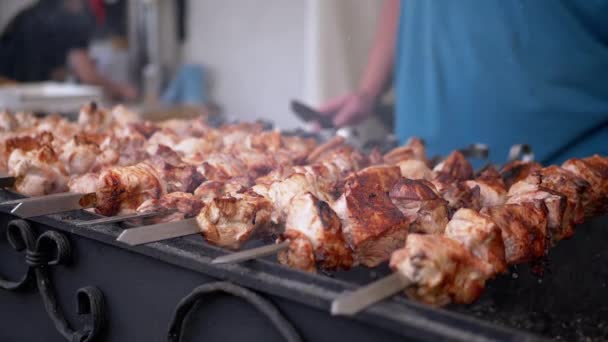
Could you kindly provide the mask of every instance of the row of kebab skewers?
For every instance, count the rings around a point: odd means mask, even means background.
[[[536,162],[515,160],[499,168],[489,166],[476,173],[463,154],[457,150],[435,165],[428,161],[422,141],[415,139],[383,155],[377,149],[366,155],[346,144],[339,136],[319,146],[314,140],[282,135],[277,131],[266,131],[258,124],[237,124],[213,128],[201,120],[176,120],[154,123],[137,120],[121,106],[107,112],[93,104],[84,106],[76,123],[56,117],[37,118],[23,114],[0,113],[0,166],[6,169],[13,189],[32,198],[18,201],[14,214],[30,216],[73,209],[92,207],[102,215],[130,218],[154,215],[149,221],[155,225],[124,230],[118,240],[131,244],[139,244],[199,232],[211,243],[234,251],[253,238],[278,236],[276,245],[252,251],[237,252],[218,258],[217,262],[234,262],[277,252],[279,263],[305,271],[348,269],[358,265],[372,268],[388,260],[395,274],[375,285],[336,299],[332,311],[338,314],[352,314],[404,287],[408,296],[429,304],[470,303],[480,296],[487,280],[507,271],[509,265],[541,261],[555,243],[574,235],[575,225],[590,217],[604,215],[608,209],[608,159],[599,156],[568,160],[561,166],[543,167]]]

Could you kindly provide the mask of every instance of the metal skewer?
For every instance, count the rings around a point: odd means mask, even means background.
[[[400,272],[396,272],[390,275],[354,291],[342,294],[332,301],[331,310],[331,315],[345,315],[350,316],[356,314],[369,306],[395,294],[410,286],[413,282],[399,273]]]
[[[200,234],[201,232],[195,218],[191,218],[185,220],[167,223],[163,223],[128,229],[123,231],[116,240],[132,246],[185,236],[189,235]]]
[[[126,215],[115,216],[105,217],[97,219],[80,221],[73,224],[79,226],[89,226],[94,225],[114,223],[137,219],[147,218],[156,216],[167,215],[176,212],[176,210],[168,210],[166,211],[158,211],[154,212],[138,213]]]
[[[249,260],[260,258],[269,255],[275,254],[281,251],[289,248],[290,241],[286,240],[277,244],[269,245],[264,246],[227,254],[216,258],[211,261],[212,264],[237,263]]]
[[[95,206],[97,201],[97,197],[95,193],[82,194],[80,193],[62,193],[45,196],[36,197],[4,202],[1,204],[17,204],[11,211],[11,213],[22,218],[27,218],[82,209],[90,208]]]

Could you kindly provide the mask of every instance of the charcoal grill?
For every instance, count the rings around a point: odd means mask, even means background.
[[[372,307],[353,318],[333,317],[329,314],[330,301],[341,292],[372,281],[389,273],[387,268],[353,270],[328,274],[309,274],[281,266],[271,258],[247,262],[239,265],[214,265],[209,262],[226,251],[206,243],[198,235],[131,248],[114,240],[125,226],[115,224],[76,228],[73,221],[92,218],[93,214],[83,211],[47,216],[24,221],[10,215],[8,208],[0,208],[0,341],[219,341],[336,341],[460,340],[465,341],[535,341],[550,338],[570,340],[608,340],[608,240],[607,217],[599,218],[580,226],[574,238],[559,244],[550,254],[546,273],[540,280],[532,276],[525,265],[490,282],[484,296],[473,305],[434,309],[397,296]],[[14,199],[18,196],[8,191],[0,191],[0,200]],[[262,242],[253,240],[248,247]]]

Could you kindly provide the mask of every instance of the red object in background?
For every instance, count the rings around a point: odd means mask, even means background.
[[[105,23],[106,19],[106,10],[104,2],[104,0],[89,0],[89,4],[93,14],[96,20],[97,25],[102,25]]]

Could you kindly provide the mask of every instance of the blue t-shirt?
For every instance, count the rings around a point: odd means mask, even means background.
[[[402,0],[395,72],[397,97],[396,134],[403,140],[410,136],[421,136],[427,143],[429,154],[445,154],[452,150],[476,142],[487,143],[491,149],[491,160],[498,162],[504,161],[510,146],[516,143],[528,143],[533,147],[538,160],[544,160],[582,133],[608,121],[608,0],[462,0],[456,1]],[[598,131],[550,162],[557,162],[571,156],[585,156],[595,153],[608,154],[608,128]]]

